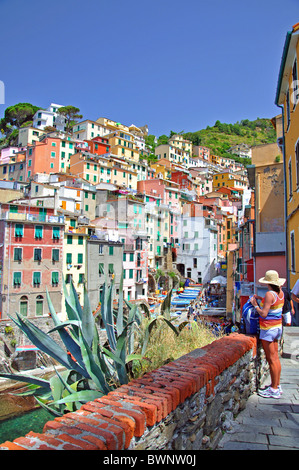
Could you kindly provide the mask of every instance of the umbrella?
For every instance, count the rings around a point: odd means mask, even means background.
[[[223,276],[220,275],[215,277],[210,281],[210,284],[220,284],[222,286],[226,286],[227,284],[227,279]]]

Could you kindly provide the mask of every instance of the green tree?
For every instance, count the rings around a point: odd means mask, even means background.
[[[28,121],[32,121],[34,115],[40,108],[29,103],[19,103],[9,107],[5,109],[4,119],[7,125],[12,125],[19,129],[23,123]]]
[[[58,110],[59,115],[60,114],[65,118],[66,122],[66,131],[70,133],[72,129],[75,124],[76,124],[77,120],[82,118],[83,117],[80,113],[80,109],[71,105],[67,105],[69,106],[60,107]]]

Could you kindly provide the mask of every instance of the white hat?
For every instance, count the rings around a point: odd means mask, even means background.
[[[259,279],[259,281],[260,283],[269,284],[275,285],[280,287],[285,283],[286,279],[282,278],[279,278],[278,272],[274,270],[270,270],[266,272],[264,277]]]

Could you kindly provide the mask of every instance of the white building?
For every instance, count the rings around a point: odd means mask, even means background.
[[[59,108],[63,107],[63,105],[52,103],[45,111],[41,109],[37,111],[33,117],[33,127],[39,129],[43,129],[48,126],[55,127],[59,131],[65,131],[65,125],[66,121],[65,118],[58,113]]]
[[[94,138],[95,137],[102,137],[112,131],[110,131],[110,130],[100,123],[90,120],[84,120],[84,121],[77,123],[73,128],[73,136],[78,139],[83,140],[90,140]]]
[[[196,210],[195,215],[191,214],[191,205],[186,205],[183,209],[181,229],[180,245],[178,249],[177,260],[177,268],[183,276],[190,278],[196,282],[205,284],[211,280],[216,275],[217,253],[217,234],[218,230],[216,221],[214,219],[205,217],[202,209]]]

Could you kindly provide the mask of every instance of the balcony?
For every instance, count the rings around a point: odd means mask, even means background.
[[[64,224],[64,216],[49,215],[39,214],[32,214],[24,212],[20,213],[13,212],[7,211],[5,211],[0,213],[0,220],[18,221],[41,222],[53,224],[54,223]]]

